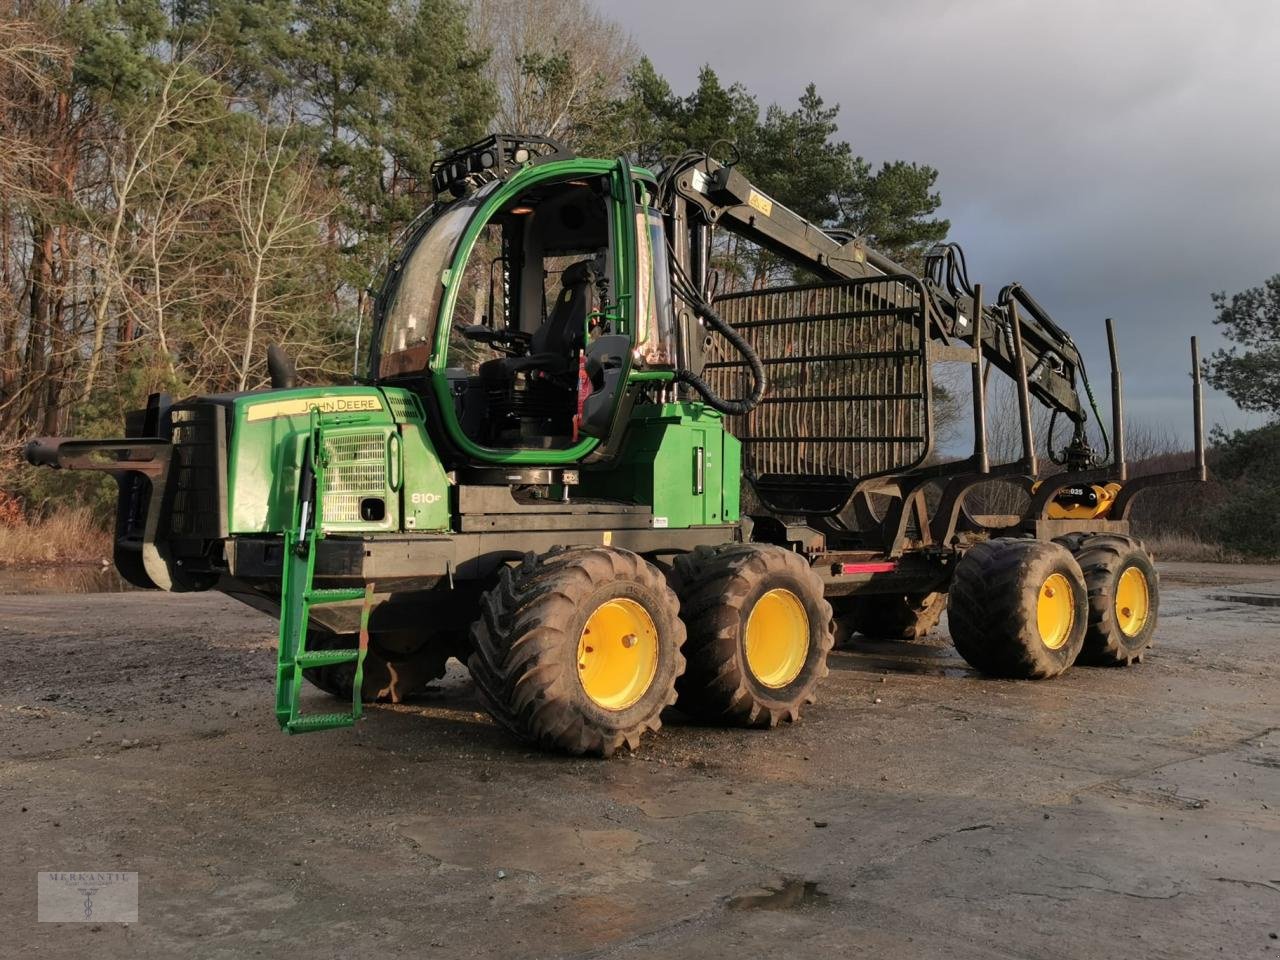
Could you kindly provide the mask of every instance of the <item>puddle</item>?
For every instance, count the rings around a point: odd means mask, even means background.
[[[777,888],[766,888],[769,892],[732,897],[726,902],[729,910],[784,910],[797,909],[824,902],[828,895],[820,890],[816,882],[797,879],[786,880]]]
[[[949,677],[965,677],[973,675],[973,671],[966,666],[951,666],[919,661],[902,661],[885,659],[875,660],[866,665],[872,669],[904,674],[940,676]]]
[[[33,566],[31,567],[0,567],[0,595],[86,594],[91,593],[114,593],[138,589],[125,582],[113,566],[78,564]]]
[[[1280,594],[1213,594],[1212,599],[1226,602],[1247,604],[1264,607],[1280,607]]]

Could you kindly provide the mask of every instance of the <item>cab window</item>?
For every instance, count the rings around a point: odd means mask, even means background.
[[[616,311],[608,178],[597,176],[537,184],[504,204],[485,224],[458,277],[445,370],[463,433],[485,447],[560,449],[578,442],[575,419],[579,412],[579,371],[592,340],[613,331],[607,315]]]

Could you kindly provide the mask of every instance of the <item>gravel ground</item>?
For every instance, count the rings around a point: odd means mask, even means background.
[[[139,958],[352,957],[357,951],[428,958],[842,956],[978,958],[1280,957],[1280,568],[1166,564],[1159,641],[1146,662],[1128,671],[1079,668],[1050,683],[993,682],[971,673],[946,644],[865,644],[832,654],[830,675],[802,723],[766,733],[695,726],[675,715],[634,754],[600,762],[544,756],[511,742],[481,713],[460,667],[415,703],[372,707],[358,729],[287,738],[271,718],[274,623],[220,596],[135,593],[0,596],[0,911],[9,924],[7,956]],[[35,873],[44,870],[137,870],[141,911],[136,925],[35,922]]]

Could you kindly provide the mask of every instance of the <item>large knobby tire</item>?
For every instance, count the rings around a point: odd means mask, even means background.
[[[1151,557],[1139,540],[1116,534],[1075,535],[1058,540],[1073,553],[1084,575],[1088,596],[1088,625],[1080,658],[1081,663],[1104,666],[1127,666],[1141,661],[1144,651],[1151,646],[1157,625],[1159,601],[1159,578]]]
[[[947,597],[942,591],[929,593],[853,595],[830,599],[839,631],[847,636],[856,632],[873,639],[922,640],[935,628],[946,609]]]
[[[957,565],[949,593],[948,616],[951,636],[957,650],[972,667],[988,675],[1021,679],[1046,679],[1062,673],[1074,663],[1083,645],[1088,615],[1087,595],[1081,570],[1069,551],[1057,543],[1026,539],[999,538],[980,543],[968,550]]]
[[[763,544],[729,544],[716,547],[701,547],[676,559],[672,575],[681,599],[681,612],[690,634],[684,650],[689,666],[677,685],[680,709],[700,719],[751,727],[773,727],[783,720],[798,721],[803,704],[813,703],[816,683],[829,672],[825,663],[834,641],[831,607],[823,596],[822,581],[800,554]]]
[[[471,629],[473,651],[468,664],[482,703],[499,724],[518,737],[542,747],[571,753],[610,756],[622,745],[634,750],[644,733],[661,727],[660,712],[675,701],[675,681],[685,667],[681,649],[686,635],[677,600],[662,574],[637,554],[604,546],[556,550],[539,558],[530,553],[518,566],[503,569],[496,585],[482,596],[480,618]]]
[[[437,639],[425,644],[417,651],[408,654],[383,650],[373,641],[366,655],[363,668],[361,698],[363,702],[402,702],[445,674],[448,659],[463,652],[464,647],[457,641],[449,642]],[[306,680],[319,689],[339,699],[352,701],[355,663],[340,663],[305,669],[303,675]],[[359,642],[357,634],[336,634],[318,630],[309,630],[306,648],[313,650],[356,648]]]

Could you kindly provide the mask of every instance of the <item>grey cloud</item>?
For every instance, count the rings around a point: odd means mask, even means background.
[[[1280,97],[1280,4],[1259,0],[1050,4],[1033,0],[855,2],[832,0],[729,0],[607,2],[600,6],[623,24],[679,91],[691,89],[699,65],[709,62],[725,81],[740,80],[763,100],[790,103],[811,79],[828,101],[841,103],[841,132],[868,160],[909,159],[936,165],[953,238],[965,245],[974,278],[993,286],[1015,278],[1027,285],[1084,346],[1096,379],[1106,370],[1101,318],[1119,319],[1130,406],[1135,416],[1171,426],[1187,437],[1187,337],[1200,333],[1205,350],[1221,343],[1211,326],[1210,292],[1253,285],[1280,270],[1280,124],[1275,103]],[[1211,393],[1208,419],[1238,427],[1256,422]]]

